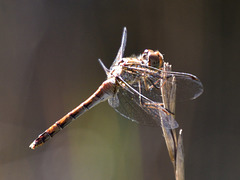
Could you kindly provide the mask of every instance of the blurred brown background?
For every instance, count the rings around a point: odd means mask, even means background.
[[[13,1],[1,0],[0,5],[0,157],[0,179],[8,180],[53,179],[63,180],[67,179],[98,180],[149,180],[174,179],[173,171],[162,135],[161,129],[152,127],[142,127],[120,116],[105,102],[92,109],[39,149],[32,151],[28,147],[34,138],[53,123],[92,94],[107,77],[96,59],[101,58],[108,68],[114,59],[119,48],[123,26],[128,28],[128,39],[125,55],[139,54],[146,48],[157,49],[165,55],[165,60],[171,63],[175,71],[189,72],[198,76],[204,85],[205,91],[198,99],[177,104],[176,118],[183,130],[184,138],[186,169],[186,180],[208,180],[239,179],[240,144],[239,119],[239,81],[240,13],[240,7],[238,1],[209,0],[177,1],[160,0],[150,1],[143,0],[137,1],[114,1],[80,0]]]

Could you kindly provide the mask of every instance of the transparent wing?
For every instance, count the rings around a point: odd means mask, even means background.
[[[130,82],[130,78],[135,79],[143,78],[145,84],[141,84],[142,86],[142,92],[145,96],[153,101],[159,102],[159,97],[161,97],[161,92],[160,90],[161,86],[164,86],[165,82],[171,82],[173,77],[175,78],[176,88],[176,100],[178,101],[182,101],[190,99],[195,99],[201,95],[203,91],[203,86],[200,80],[195,76],[191,74],[187,73],[176,72],[170,71],[164,71],[151,67],[135,67],[125,66],[127,67],[123,67],[124,75],[125,73],[124,78],[126,82]],[[133,83],[133,88],[135,88],[136,84],[137,83]],[[161,80],[163,80],[163,84],[160,83]]]
[[[126,118],[127,118],[135,122],[139,123],[143,125],[156,126],[160,126],[160,119],[156,120],[151,117],[153,116],[149,114],[140,107],[136,101],[130,100],[129,101],[129,97],[130,99],[132,94],[125,90],[121,88],[118,93],[118,94],[115,95],[115,97],[109,99],[108,101],[110,105],[111,106],[119,113]],[[115,102],[117,101],[118,103]],[[117,104],[118,106],[115,105]]]
[[[120,87],[114,97],[109,99],[108,101],[111,106],[118,112],[125,117],[144,125],[156,126],[160,126],[161,124],[161,119],[166,128],[173,129],[178,127],[178,125],[176,121],[171,117],[171,113],[169,111],[162,107],[162,102],[161,104],[160,99],[159,97],[159,102],[155,102],[149,99],[142,94],[142,90],[144,89],[144,85],[138,85],[144,83],[144,80],[141,78],[139,79],[135,82],[130,85],[120,77],[117,80],[120,86]]]
[[[124,27],[122,37],[121,45],[118,52],[116,57],[111,67],[110,68],[111,71],[112,67],[116,65],[118,61],[122,59],[125,49],[126,45],[127,37],[127,31],[126,27]]]
[[[172,118],[171,113],[168,109],[163,108],[162,100],[161,87],[165,86],[172,82],[174,76],[174,83],[176,83],[176,99],[179,100],[194,99],[201,95],[203,88],[202,84],[198,78],[192,74],[176,72],[168,71],[164,71],[151,67],[145,66],[137,67],[132,65],[128,67],[126,64],[126,67],[124,66],[120,77],[116,77],[117,81],[120,86],[119,90],[113,98],[109,99],[109,104],[118,112],[124,116],[128,118],[138,122],[142,124],[149,125],[157,126],[161,125],[161,119],[165,127],[171,129],[177,128],[178,126],[177,122]],[[167,102],[170,104],[176,102]]]

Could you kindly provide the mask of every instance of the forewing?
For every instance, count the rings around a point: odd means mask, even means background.
[[[200,96],[203,92],[203,86],[200,80],[195,76],[191,74],[185,73],[175,72],[171,72],[169,73],[172,77],[174,76],[176,80],[176,93],[177,101],[182,101],[190,99],[191,100],[195,99]]]
[[[165,82],[171,83],[173,77],[175,78],[176,88],[176,100],[178,101],[182,101],[190,99],[195,99],[201,95],[203,91],[203,86],[200,80],[195,76],[191,74],[187,73],[176,72],[170,71],[163,71],[155,68],[149,67],[126,67],[125,66],[124,71],[129,72],[131,72],[131,74],[135,74],[135,76],[140,75],[144,76],[147,82],[153,86],[149,86],[153,88],[150,92],[152,92],[151,93],[149,98],[154,101],[158,99],[159,91],[160,87],[165,85],[164,81]],[[159,83],[161,82],[161,79],[163,83]],[[148,94],[149,91],[145,93]]]

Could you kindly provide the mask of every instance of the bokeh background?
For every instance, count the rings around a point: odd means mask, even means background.
[[[211,180],[239,179],[240,146],[239,117],[239,98],[240,86],[239,81],[240,13],[239,1],[210,0],[183,0],[179,1],[159,0],[148,1],[144,0],[118,1],[78,0],[12,1],[0,0],[0,156],[0,179],[5,180],[56,179],[63,180],[67,179],[98,180],[149,180],[174,179],[172,166],[170,162],[160,127],[142,127],[120,116],[106,102],[95,107],[85,114],[40,148],[34,151],[28,148],[29,144],[44,130],[92,94],[107,77],[96,59],[101,58],[108,68],[114,59],[119,48],[123,27],[126,26],[128,30],[128,38],[125,56],[141,53],[145,48],[157,49],[165,55],[165,60],[171,63],[175,71],[189,72],[198,76],[204,85],[205,90],[203,95],[194,101],[188,101],[177,104],[176,118],[183,130],[184,138],[186,173],[186,179],[197,180],[207,179]]]

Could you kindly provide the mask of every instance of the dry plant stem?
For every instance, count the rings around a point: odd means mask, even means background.
[[[178,139],[177,151],[176,158],[176,180],[183,180],[185,179],[184,168],[184,153],[183,142],[182,129],[180,129]]]
[[[175,113],[175,96],[171,95],[172,94],[177,94],[173,92],[172,91],[172,83],[168,81],[165,81],[167,75],[164,71],[171,71],[171,65],[167,64],[169,63],[164,63],[163,70],[163,76],[161,88],[161,91],[164,108],[168,109],[169,110],[173,113],[171,116],[171,118],[175,118],[173,114]],[[175,153],[176,145],[176,130],[174,129],[168,129],[164,127],[163,123],[162,122],[162,127],[163,133],[166,143],[170,158],[171,162],[172,162],[174,167],[174,172],[176,168],[175,158],[176,160],[176,151]],[[170,99],[171,98],[173,99]]]
[[[183,151],[182,136],[179,135],[179,141],[177,138],[176,131],[175,129],[171,129],[165,128],[163,123],[162,122],[162,127],[163,135],[165,139],[166,145],[169,153],[170,159],[173,165],[176,180],[184,180],[184,164]],[[163,71],[163,78],[161,81],[161,91],[164,108],[168,109],[172,113],[169,118],[170,122],[175,119],[175,112],[176,92],[176,82],[174,77],[170,77],[172,78],[170,80],[168,76],[167,78],[167,71],[171,71],[171,67],[168,63],[164,62]],[[182,177],[178,176],[182,174]],[[181,162],[180,164],[179,166],[179,162]],[[168,81],[165,80],[167,79]]]

